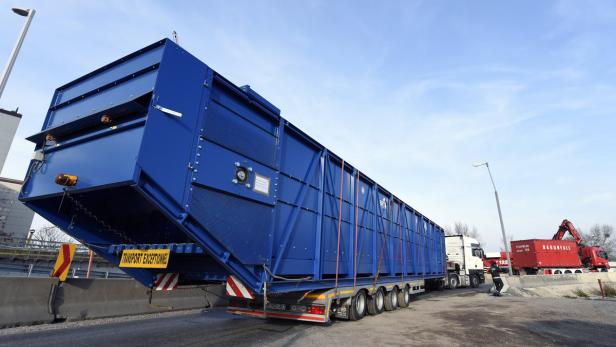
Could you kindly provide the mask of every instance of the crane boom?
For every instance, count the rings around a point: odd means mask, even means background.
[[[565,235],[567,231],[571,234],[577,244],[580,245],[582,244],[582,239],[581,237],[573,225],[569,220],[565,219],[564,219],[560,225],[558,229],[558,230],[553,237],[553,240],[562,240]]]

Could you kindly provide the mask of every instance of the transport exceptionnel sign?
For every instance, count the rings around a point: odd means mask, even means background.
[[[135,249],[123,250],[119,267],[130,268],[167,268],[170,255],[170,249],[151,249],[147,250]]]

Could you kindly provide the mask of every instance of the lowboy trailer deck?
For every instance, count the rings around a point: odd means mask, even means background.
[[[154,289],[172,289],[178,286],[227,281],[232,312],[258,315],[259,310],[273,316],[292,312],[329,319],[330,315],[358,319],[368,311],[376,314],[391,305],[404,306],[405,296],[422,291],[425,285],[442,283],[446,270],[443,229],[279,115],[280,110],[248,86],[238,87],[170,40],[161,40],[56,89],[41,132],[27,138],[37,145],[19,198],[29,207],[145,285]],[[299,307],[297,297],[315,304]],[[354,312],[348,308],[363,308],[363,312]]]

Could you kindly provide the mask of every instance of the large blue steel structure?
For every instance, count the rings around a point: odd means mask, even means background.
[[[437,279],[445,276],[444,230],[281,117],[278,109],[247,86],[237,87],[170,40],[164,39],[58,88],[54,95],[41,132],[30,137],[39,153],[38,159],[31,162],[20,197],[29,207],[116,265],[125,248],[171,248],[172,254],[168,269],[125,269],[127,273],[150,287],[159,272],[179,272],[181,285],[223,280],[232,273],[256,293],[261,293],[266,282],[268,292],[283,292],[415,279]],[[60,172],[76,175],[79,181],[72,187],[63,187],[53,181]],[[238,169],[247,174],[246,182],[237,179]],[[102,115],[113,122],[101,122]]]

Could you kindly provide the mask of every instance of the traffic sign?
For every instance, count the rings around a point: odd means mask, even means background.
[[[58,255],[51,277],[58,277],[60,281],[65,281],[68,275],[68,273],[76,248],[76,244],[66,243],[62,244],[59,250]]]

